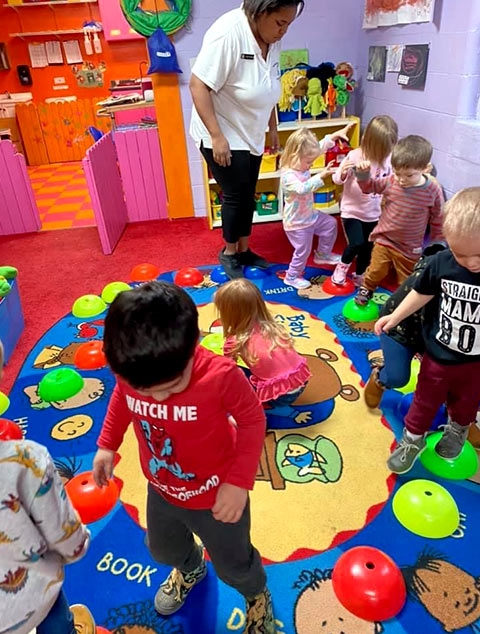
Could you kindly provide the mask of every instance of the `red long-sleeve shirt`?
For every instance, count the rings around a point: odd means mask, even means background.
[[[97,443],[98,447],[118,451],[128,426],[132,421],[139,446],[140,460],[144,475],[161,494],[173,504],[194,509],[210,509],[215,503],[218,487],[223,481],[245,489],[253,489],[254,482],[263,445],[266,425],[264,412],[254,391],[243,373],[232,360],[216,355],[198,345],[195,352],[191,378],[187,389],[160,402],[141,394],[119,379],[111,398],[105,421]],[[236,420],[236,427],[229,420],[229,414]]]
[[[383,194],[384,206],[379,222],[371,234],[369,239],[384,246],[393,248],[412,260],[417,260],[421,255],[427,227],[430,223],[430,238],[432,242],[444,240],[442,230],[442,220],[444,200],[441,188],[436,181],[428,177],[423,185],[405,188],[400,186],[393,175],[383,178],[374,179],[357,175],[358,183],[362,191],[366,194]]]

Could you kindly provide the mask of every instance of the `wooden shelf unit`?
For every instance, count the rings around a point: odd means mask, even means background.
[[[359,146],[360,140],[360,121],[358,117],[351,116],[346,118],[338,118],[296,121],[279,123],[278,128],[280,143],[284,147],[289,134],[303,127],[311,129],[316,135],[319,140],[353,121],[356,124],[351,135],[351,145],[355,148]],[[271,190],[277,194],[278,200],[278,213],[269,215],[258,215],[255,211],[253,223],[260,223],[280,221],[283,215],[283,195],[280,176],[280,170],[260,173],[257,188],[259,192],[268,191],[268,185],[272,185]],[[209,225],[211,229],[221,227],[221,220],[214,218],[211,200],[211,191],[219,192],[220,188],[213,178],[209,178],[207,165],[204,160],[204,181]],[[339,203],[322,208],[322,213],[333,214],[339,213]],[[318,173],[321,169],[313,169],[311,174]]]

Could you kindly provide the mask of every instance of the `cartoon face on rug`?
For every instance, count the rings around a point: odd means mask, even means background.
[[[276,460],[278,468],[282,476],[287,480],[293,482],[309,482],[315,479],[325,483],[339,481],[342,471],[342,457],[335,443],[321,435],[313,440],[298,434],[284,436],[278,443]]]
[[[85,406],[94,402],[103,396],[105,389],[105,385],[103,381],[98,378],[84,378],[84,385],[81,391],[71,398],[61,401],[48,403],[42,400],[38,393],[38,384],[26,387],[23,391],[28,398],[33,409],[44,409],[51,406],[59,410],[73,409]]]
[[[332,570],[306,570],[301,573],[299,580],[293,586],[301,590],[295,605],[295,634],[380,634],[383,630],[383,626],[379,623],[368,622],[358,618],[346,610],[340,603],[334,593],[331,578]]]
[[[424,606],[431,616],[441,623],[446,632],[453,632],[470,626],[473,632],[480,632],[480,577],[474,577],[469,573],[447,561],[441,554],[427,551],[420,554],[416,563],[411,567],[403,569],[409,593]]]
[[[74,439],[84,435],[89,432],[93,425],[93,420],[91,417],[84,414],[77,414],[66,418],[55,424],[51,431],[51,437],[56,440],[65,441]]]
[[[176,622],[172,616],[167,620],[163,619],[155,610],[152,601],[143,601],[110,609],[108,618],[105,625],[113,634],[184,634],[184,630],[181,624]]]

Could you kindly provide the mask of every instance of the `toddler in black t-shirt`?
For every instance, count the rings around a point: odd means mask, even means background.
[[[446,205],[443,226],[444,234],[450,248],[431,257],[422,274],[416,279],[410,292],[392,314],[380,318],[375,327],[376,335],[387,332],[407,317],[424,306],[422,328],[426,348],[412,405],[405,419],[405,430],[388,461],[388,466],[393,472],[401,474],[409,471],[426,445],[424,437],[442,403],[446,402],[450,418],[435,451],[443,458],[452,459],[459,455],[467,438],[469,426],[475,420],[480,397],[480,186],[458,192]]]

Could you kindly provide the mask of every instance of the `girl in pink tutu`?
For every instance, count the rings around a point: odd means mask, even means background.
[[[291,337],[282,325],[278,324],[269,311],[258,288],[247,279],[242,278],[231,281],[221,286],[215,293],[214,302],[221,320],[225,337],[224,354],[235,359],[240,357],[250,369],[250,380],[256,391],[260,401],[275,409],[275,413],[294,418],[298,413],[291,406],[304,390],[311,375],[304,357],[297,353]]]

